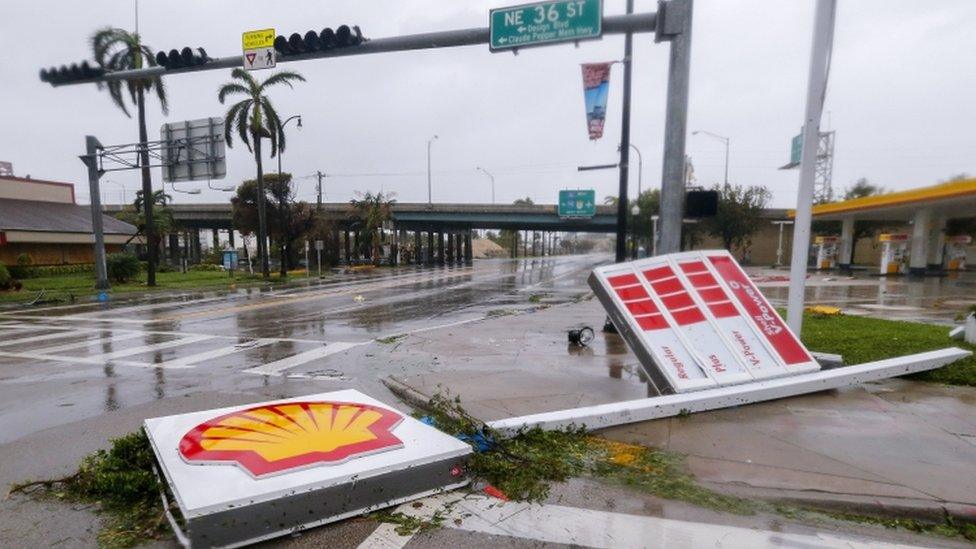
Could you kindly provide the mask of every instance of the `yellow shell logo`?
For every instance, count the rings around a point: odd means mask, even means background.
[[[193,428],[181,439],[179,452],[188,463],[235,463],[256,477],[322,464],[333,464],[364,455],[402,447],[402,441],[392,434],[392,429],[402,420],[402,416],[384,408],[358,403],[311,401],[264,405],[227,414],[207,421]]]

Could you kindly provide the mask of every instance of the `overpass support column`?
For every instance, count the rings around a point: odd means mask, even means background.
[[[235,249],[235,242],[234,229],[232,228],[228,230],[228,242],[229,246],[232,250]]]
[[[910,274],[915,275],[925,275],[929,251],[929,246],[932,215],[931,209],[924,208],[916,211],[913,221],[911,244],[910,267]]]
[[[456,244],[455,259],[456,263],[461,263],[467,261],[466,257],[464,254],[464,250],[470,237],[471,233],[470,229],[468,229],[457,233],[455,237]]]
[[[217,251],[220,250],[219,237],[219,228],[212,228],[212,237],[213,251]]]
[[[421,264],[422,259],[423,255],[422,240],[420,231],[414,230],[414,244],[413,263],[418,265]]]
[[[933,220],[931,225],[929,241],[929,254],[927,260],[927,269],[931,272],[941,273],[943,266],[943,256],[945,245],[945,231],[947,218],[943,216],[939,216],[938,218]]]
[[[473,260],[472,231],[470,229],[465,232],[464,237],[464,259],[466,263],[471,264]]]
[[[851,266],[851,260],[853,249],[853,241],[855,221],[854,217],[845,217],[842,221],[841,238],[838,262],[840,270],[850,270]]]
[[[351,256],[350,245],[350,235],[349,231],[344,229],[342,232],[343,242],[344,259],[346,264],[350,263]]]
[[[194,262],[200,262],[201,258],[201,248],[200,233],[200,229],[194,228],[191,232],[191,242],[192,246],[191,248]]]
[[[443,265],[445,261],[444,260],[444,235],[442,231],[437,231],[437,260],[438,264]]]
[[[390,233],[390,254],[389,261],[391,266],[396,266],[398,262],[398,255],[399,233],[395,225]]]
[[[434,232],[431,230],[427,230],[427,247],[425,257],[425,265],[432,265],[434,261],[433,253],[434,247]]]
[[[446,243],[447,250],[447,256],[446,258],[448,262],[453,263],[455,260],[455,248],[454,244],[455,240],[455,236],[453,231],[448,231],[447,235],[447,245]]]
[[[179,243],[179,237],[178,233],[168,233],[168,245],[169,257],[171,264],[176,265],[179,261],[180,248]]]

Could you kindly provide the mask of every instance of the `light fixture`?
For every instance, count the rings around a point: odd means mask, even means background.
[[[583,347],[587,346],[592,342],[595,337],[595,334],[593,329],[587,326],[568,330],[568,341],[572,344]]]

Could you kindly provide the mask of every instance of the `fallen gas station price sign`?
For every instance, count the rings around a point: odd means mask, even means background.
[[[674,254],[596,268],[590,278],[590,284],[621,334],[641,361],[641,365],[660,394],[678,393],[820,370],[819,365],[728,252],[723,250]]]
[[[558,429],[584,427],[591,430],[783,398],[854,385],[938,368],[972,355],[970,351],[954,347],[821,371],[820,366],[727,250],[678,253],[600,267],[592,272],[588,281],[616,328],[637,358],[650,383],[661,396],[532,414],[487,422],[490,428],[510,435],[526,428]]]
[[[178,518],[167,508],[170,524],[185,547],[231,547],[249,544],[373,511],[467,484],[466,463],[472,451],[469,445],[358,392],[347,390],[276,401],[148,419],[144,425],[169,489],[178,507]]]

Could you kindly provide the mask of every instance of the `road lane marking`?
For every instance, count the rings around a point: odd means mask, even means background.
[[[156,367],[166,369],[181,369],[194,368],[197,363],[215,359],[237,353],[259,348],[275,343],[276,339],[259,339],[250,344],[242,344],[224,347],[191,355],[184,357],[159,363],[151,364],[139,364],[139,366],[152,367]]]
[[[428,520],[439,510],[444,516],[441,524],[445,527],[486,534],[519,538],[557,544],[613,549],[620,547],[666,547],[671,548],[722,547],[804,547],[861,549],[887,547],[911,547],[862,537],[823,531],[812,534],[785,533],[751,528],[618,513],[558,505],[505,502],[482,496],[466,496],[445,494],[418,500],[424,504],[415,508],[416,501],[398,506],[397,511],[406,515]]]
[[[156,344],[148,345],[107,353],[83,357],[45,354],[40,352],[6,352],[0,351],[0,357],[5,357],[46,361],[96,365],[103,365],[110,363],[117,365],[144,367],[154,367],[154,364],[128,361],[117,361],[116,359],[139,354],[157,351],[212,339],[213,336],[195,335]]]
[[[244,370],[244,373],[259,375],[278,375],[284,371],[311,361],[344,351],[370,342],[334,342],[321,347],[302,352],[270,363]]]
[[[78,315],[53,316],[35,315],[28,315],[12,313],[10,314],[4,313],[0,313],[0,317],[9,318],[19,320],[23,319],[30,320],[40,320],[49,322],[68,321],[80,321],[140,324],[140,325],[156,323],[162,321],[156,320],[125,319],[123,318],[106,318],[86,317]]]

